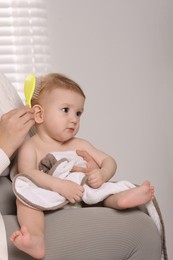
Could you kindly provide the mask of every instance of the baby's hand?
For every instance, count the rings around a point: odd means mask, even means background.
[[[69,180],[62,180],[61,187],[59,191],[58,192],[63,196],[71,203],[73,203],[81,201],[82,195],[83,197],[84,188],[78,184]]]
[[[86,174],[87,178],[87,182],[89,186],[96,189],[97,188],[98,188],[105,182],[103,176],[101,172],[101,169],[96,169],[91,171],[87,173]]]

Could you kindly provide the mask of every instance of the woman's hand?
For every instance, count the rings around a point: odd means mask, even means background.
[[[22,106],[24,107],[14,109],[1,116],[0,121],[0,148],[4,150],[8,157],[10,157],[23,142],[28,132],[35,122],[34,119],[34,114],[33,110],[26,106]]]

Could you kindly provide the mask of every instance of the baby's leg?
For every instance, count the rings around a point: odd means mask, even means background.
[[[119,209],[123,209],[130,208],[138,206],[145,204],[154,198],[154,190],[153,186],[150,185],[150,182],[146,181],[141,185],[121,192],[120,192],[110,196],[104,200],[104,206]]]
[[[17,214],[19,223],[21,228],[12,234],[10,239],[14,244],[17,248],[37,259],[41,259],[43,258],[45,254],[44,235],[44,215],[42,211],[40,211],[30,208],[19,201],[17,199]]]

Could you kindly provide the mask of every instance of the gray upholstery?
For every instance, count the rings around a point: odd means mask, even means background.
[[[6,177],[0,177],[0,211],[2,215],[4,215],[15,214],[16,212],[15,201],[15,197],[11,189],[11,181]]]
[[[102,207],[87,207],[78,209],[71,208],[58,210],[53,212],[45,213],[46,223],[46,255],[45,260],[127,260],[149,260],[147,259],[157,260],[161,260],[161,242],[159,233],[154,223],[148,215],[143,212],[136,209],[132,210],[119,211]],[[28,260],[33,258],[15,248],[9,239],[11,233],[18,228],[17,220],[15,214],[15,205],[14,198],[11,192],[11,183],[4,177],[0,177],[0,206],[3,210],[3,217],[6,228],[8,243],[9,260],[19,260],[23,259]],[[6,193],[3,193],[4,203],[1,197],[2,191]],[[5,210],[5,204],[7,207]]]
[[[148,215],[138,210],[119,211],[101,207],[90,207],[88,208],[68,209],[51,212],[46,214],[46,250],[47,254],[44,260],[131,260],[161,260],[161,240],[157,229],[154,223]],[[18,226],[16,218],[15,199],[11,189],[11,182],[5,177],[0,177],[0,210],[3,215],[4,222],[5,222],[8,244],[9,260],[26,260],[33,259],[15,248],[9,239],[12,232],[16,230]],[[4,75],[0,73],[0,108],[3,113],[8,111],[15,107],[21,106],[22,102],[18,95],[16,90]]]

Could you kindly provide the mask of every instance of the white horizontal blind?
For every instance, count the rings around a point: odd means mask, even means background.
[[[50,58],[48,36],[47,20],[46,11],[46,7],[43,0],[0,0],[0,72],[4,73],[7,76],[17,89],[21,97],[23,96],[23,82],[26,76],[30,73],[34,73],[38,75],[46,73],[50,70]]]

